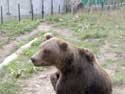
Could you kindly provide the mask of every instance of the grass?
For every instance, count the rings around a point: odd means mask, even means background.
[[[19,58],[13,61],[8,65],[3,68],[2,72],[0,72],[0,94],[18,94],[19,89],[20,90],[19,88],[21,88],[19,84],[18,83],[19,80],[21,79],[25,79],[32,76],[32,73],[38,70],[43,70],[43,68],[35,68],[31,62],[29,60],[32,55],[38,50],[38,47],[41,43],[42,39],[41,38],[35,43],[33,43],[31,49],[28,49],[23,52],[19,57]]]
[[[18,83],[19,78],[23,78],[30,77],[33,71],[33,65],[28,63],[26,64],[22,62],[22,63],[17,61],[13,61],[12,63],[5,67],[2,71],[1,73],[0,71],[0,94],[19,94],[17,93],[20,89],[20,85]]]
[[[0,94],[16,94],[18,93],[14,92],[19,90],[19,86],[18,88],[16,84],[13,84],[16,82],[11,80],[11,83],[10,80],[6,82],[2,82],[0,86]]]
[[[32,45],[32,49],[24,51],[24,52],[20,57],[18,60],[15,60],[12,62],[7,66],[2,69],[2,72],[0,69],[0,94],[18,94],[17,91],[20,90],[20,85],[18,83],[19,78],[25,78],[30,77],[34,70],[35,72],[36,68],[33,67],[32,63],[29,62],[29,59],[32,53],[33,54],[35,52],[35,48],[37,48],[37,47],[40,42],[40,39],[39,41],[35,43]],[[0,25],[0,47],[1,47],[6,44],[10,41],[14,40],[15,38],[19,36],[30,32],[35,28],[36,28],[41,21],[36,19],[37,20],[30,21],[32,20],[23,20],[20,22],[13,21],[4,23],[3,25]],[[31,40],[31,39],[32,38],[28,39],[22,42],[19,42],[17,45],[18,48],[24,44]],[[40,33],[36,35],[38,36],[38,37],[42,35],[44,33]],[[24,62],[25,61],[27,62]]]
[[[32,30],[42,21],[37,19],[32,21],[30,20],[22,20],[21,22],[13,21],[7,22],[1,25],[0,26],[0,38],[1,36],[0,41],[0,47],[3,47],[1,46],[7,44],[10,40],[14,40],[16,37],[27,33],[32,31]]]
[[[116,72],[114,77],[113,78],[113,82],[114,80],[115,84],[125,84],[125,75],[124,70],[123,70],[119,68],[120,69],[115,70]]]
[[[108,59],[110,60],[107,60],[107,62],[102,64],[103,67],[106,68],[112,68],[110,67],[116,64],[113,60]]]

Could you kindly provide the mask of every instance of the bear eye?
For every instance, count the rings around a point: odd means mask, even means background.
[[[46,49],[42,52],[45,54],[51,53],[50,52],[50,51]]]

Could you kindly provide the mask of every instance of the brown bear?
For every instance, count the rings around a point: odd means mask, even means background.
[[[112,92],[112,88],[111,81],[108,75],[100,66],[97,62],[95,55],[89,50],[84,48],[80,48],[73,45],[65,41],[55,37],[49,37],[49,39],[47,34],[47,40],[43,42],[39,51],[38,53],[31,58],[32,61],[35,66],[55,66],[58,70],[59,71],[52,75],[51,74],[51,79],[50,79],[56,93],[57,94],[111,94]]]

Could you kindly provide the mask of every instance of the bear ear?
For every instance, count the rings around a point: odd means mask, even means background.
[[[45,41],[46,40],[50,40],[49,39],[53,38],[53,37],[52,33],[48,33],[44,34]]]
[[[88,62],[92,64],[93,64],[94,61],[95,63],[95,57],[93,53],[93,51],[92,53],[89,49],[83,48],[79,50],[80,55],[85,57]]]
[[[64,52],[65,51],[67,50],[68,44],[66,42],[60,42],[59,44],[60,50],[61,48]]]

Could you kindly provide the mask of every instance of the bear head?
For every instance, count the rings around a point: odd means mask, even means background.
[[[52,36],[53,35],[46,34],[45,39],[45,40],[42,44],[39,51],[34,55],[33,55],[31,59],[34,65],[37,66],[55,66],[59,68],[64,66],[64,62],[66,62],[66,64],[70,63],[72,61],[73,57],[73,56],[70,52],[68,43],[63,40],[60,39]]]
[[[95,57],[94,55],[89,49],[81,48],[76,47],[70,44],[65,41],[58,38],[51,36],[53,35],[47,34],[45,36],[45,40],[42,44],[39,51],[33,56],[32,57],[31,59],[34,65],[37,66],[55,66],[59,69],[63,69],[64,67],[67,68],[72,64],[73,61],[74,63],[74,65],[80,65],[77,63],[81,62],[85,64],[89,64],[93,65],[93,62],[95,62]]]

